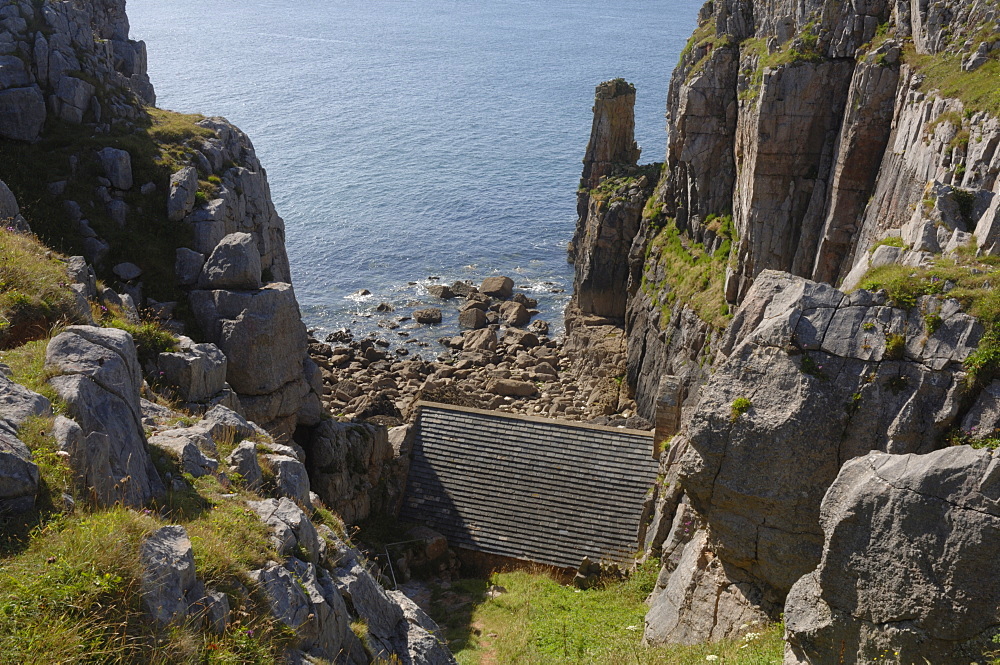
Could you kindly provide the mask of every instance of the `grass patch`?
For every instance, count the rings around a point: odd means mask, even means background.
[[[603,179],[597,187],[592,188],[589,192],[590,198],[598,202],[602,208],[613,203],[626,200],[626,196],[629,189],[645,176],[650,185],[655,184],[659,176],[662,163],[653,163],[630,168],[623,174],[609,176]]]
[[[903,249],[908,249],[908,247],[900,236],[889,236],[876,242],[870,249],[868,253],[873,254],[878,247],[883,246],[897,247]]]
[[[157,627],[147,619],[140,602],[139,545],[145,537],[164,523],[152,513],[116,508],[98,513],[59,517],[37,531],[26,551],[0,561],[0,650],[4,662],[131,662],[274,663],[288,638],[287,629],[269,617],[265,607],[256,607],[254,601],[233,596],[233,622],[224,635],[211,635],[191,626]],[[232,523],[212,516],[187,524],[200,576],[207,572],[210,579],[216,579],[216,573],[205,565],[218,565],[224,575],[240,576],[249,562],[225,556],[221,546],[205,547],[208,541],[222,544],[234,532]]]
[[[628,579],[585,591],[562,585],[546,573],[521,571],[494,574],[488,580],[460,580],[447,591],[435,590],[432,613],[441,626],[459,663],[497,662],[507,665],[596,664],[635,663],[639,665],[705,663],[707,655],[717,655],[720,661],[751,665],[780,662],[783,651],[780,625],[765,629],[745,640],[690,646],[646,647],[641,644],[647,597],[654,585],[659,565],[653,560]],[[489,584],[501,585],[508,591],[494,598],[486,598]]]
[[[730,318],[729,307],[725,300],[724,287],[725,274],[731,250],[736,241],[736,234],[730,216],[719,222],[718,234],[724,239],[716,252],[708,252],[703,244],[692,241],[680,232],[674,223],[668,220],[649,245],[646,257],[647,268],[642,279],[641,288],[652,298],[653,302],[662,311],[661,325],[665,326],[674,305],[679,303],[690,308],[704,321],[720,331],[726,326]],[[705,221],[710,225],[717,220],[709,217]]]
[[[0,352],[0,361],[8,365],[12,371],[11,379],[35,392],[42,394],[52,402],[54,409],[57,413],[62,411],[64,405],[58,394],[47,381],[54,374],[45,368],[45,356],[49,339],[39,339],[27,343],[16,348]]]
[[[960,99],[967,111],[975,112],[984,111],[996,116],[1000,116],[1000,88],[995,84],[1000,74],[1000,63],[997,59],[997,52],[992,53],[987,62],[974,71],[966,72],[961,69],[963,54],[953,49],[947,49],[937,54],[918,54],[912,43],[907,43],[904,48],[904,58],[916,71],[925,77],[919,88],[926,92],[937,90],[940,96]]]
[[[700,24],[686,44],[680,55],[679,68],[687,61],[693,61],[687,71],[685,81],[688,82],[703,69],[715,49],[731,47],[735,43],[729,34],[718,35],[717,20],[713,17]]]
[[[76,296],[68,286],[66,266],[57,253],[53,252],[34,235],[20,233],[6,226],[0,229],[0,348],[8,348],[46,335],[55,324],[71,319]]]
[[[128,320],[119,312],[111,312],[109,316],[102,318],[101,323],[104,327],[118,328],[127,332],[132,336],[141,366],[145,366],[148,361],[155,361],[158,354],[177,350],[177,338],[171,333],[167,331],[155,320],[143,320],[137,323]]]
[[[740,43],[741,61],[744,65],[741,69],[741,74],[747,79],[747,85],[739,94],[739,100],[751,102],[757,100],[763,81],[763,75],[766,70],[785,66],[794,66],[806,63],[818,63],[826,59],[819,45],[818,33],[819,27],[817,23],[811,22],[804,26],[797,36],[784,43],[773,54],[769,51],[766,38],[754,38],[745,40]]]

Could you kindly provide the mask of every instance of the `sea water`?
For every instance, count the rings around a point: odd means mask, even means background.
[[[636,85],[636,135],[644,162],[663,161],[666,140],[664,112],[669,76],[695,23],[700,0],[435,0],[129,0],[132,37],[147,41],[150,76],[163,109],[225,116],[249,134],[266,169],[277,209],[284,220],[293,281],[306,323],[319,334],[348,327],[357,337],[375,332],[391,343],[431,343],[457,319],[457,304],[444,305],[445,326],[427,327],[404,321],[398,329],[387,329],[419,307],[444,304],[426,293],[425,285],[508,274],[522,291],[539,301],[539,316],[559,331],[573,282],[565,251],[576,221],[575,196],[591,124],[594,87],[602,81],[621,76]],[[382,301],[394,306],[392,314],[374,312]]]

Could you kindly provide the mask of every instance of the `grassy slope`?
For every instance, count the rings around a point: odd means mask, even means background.
[[[112,248],[105,270],[122,261],[130,261],[142,267],[147,294],[158,300],[170,300],[176,295],[174,268],[175,248],[189,244],[190,231],[186,224],[169,222],[166,217],[166,201],[170,175],[184,164],[199,141],[215,134],[210,130],[195,125],[203,116],[181,114],[150,108],[144,126],[136,132],[87,135],[81,126],[50,120],[39,142],[29,143],[0,139],[0,177],[16,195],[23,215],[46,244],[68,254],[82,254],[82,241],[78,231],[70,226],[63,201],[74,200],[81,205],[83,214],[97,233],[109,242]],[[95,152],[108,145],[130,152],[135,185],[124,197],[131,210],[126,228],[117,228],[103,205],[93,205],[95,180],[105,174]],[[48,193],[49,183],[66,181],[66,190],[61,198]],[[144,195],[138,190],[149,181],[157,185],[154,192]],[[205,181],[202,186],[210,190],[215,186]]]

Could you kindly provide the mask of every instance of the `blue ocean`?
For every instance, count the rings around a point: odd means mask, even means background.
[[[320,332],[348,328],[358,336],[378,330],[374,308],[383,301],[393,304],[397,318],[412,308],[438,301],[426,294],[425,285],[505,274],[539,303],[540,317],[561,330],[563,309],[572,289],[572,267],[566,263],[566,246],[575,224],[575,194],[590,128],[594,88],[600,81],[623,76],[637,87],[636,132],[645,162],[663,160],[666,141],[664,110],[670,74],[695,23],[700,0],[389,0],[129,0],[132,37],[147,41],[150,74],[161,108],[227,117],[250,135],[267,170],[275,203],[286,223],[288,251],[295,287],[307,325]],[[446,324],[458,308],[445,306]],[[436,332],[425,329],[411,332],[431,338]]]

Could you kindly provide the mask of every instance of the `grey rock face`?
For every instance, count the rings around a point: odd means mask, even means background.
[[[38,489],[39,471],[27,446],[12,434],[0,429],[0,514],[25,512],[33,508]]]
[[[320,562],[322,550],[319,537],[309,517],[290,499],[283,497],[279,500],[273,498],[248,504],[272,530],[272,542],[280,554],[304,556],[306,561],[316,564]]]
[[[347,647],[354,636],[350,631],[348,612],[343,598],[325,570],[293,558],[288,560],[284,566],[273,562],[263,569],[251,573],[269,600],[273,615],[296,632],[296,647],[314,656],[332,660],[343,652],[350,651]]]
[[[239,474],[248,489],[255,491],[259,490],[262,485],[263,475],[257,457],[255,443],[245,440],[236,447],[227,459],[230,470]]]
[[[349,609],[367,621],[369,644],[376,658],[388,659],[394,654],[404,663],[428,665],[451,665],[456,662],[445,646],[435,634],[439,629],[428,616],[400,592],[385,592],[354,558],[349,558],[335,572],[336,583]]]
[[[440,629],[434,621],[412,600],[401,591],[387,591],[388,597],[402,609],[406,624],[405,645],[405,651],[401,649],[404,663],[408,660],[415,665],[453,665],[456,661],[449,651],[445,643],[438,636]]]
[[[195,477],[199,477],[215,473],[218,468],[218,461],[207,456],[203,450],[204,445],[199,445],[204,437],[203,433],[192,428],[165,431],[149,438],[149,444],[166,452],[177,460],[183,472],[188,473]]]
[[[195,197],[198,187],[198,177],[197,170],[193,167],[189,166],[181,169],[170,177],[170,188],[167,203],[168,220],[175,222],[180,221],[194,209]]]
[[[1000,381],[994,381],[982,391],[962,422],[962,429],[974,438],[980,439],[995,436],[1000,428]]]
[[[326,419],[315,430],[310,445],[310,477],[313,491],[348,524],[354,524],[374,514],[391,514],[406,479],[400,475],[401,468],[392,464],[394,452],[384,427],[364,424],[341,423]]]
[[[200,288],[246,290],[261,288],[262,283],[260,255],[257,249],[253,236],[247,233],[233,233],[224,237],[215,248],[203,266],[199,284]]]
[[[178,281],[181,286],[194,286],[198,280],[205,262],[205,255],[186,248],[179,248],[176,250],[175,271]]]
[[[109,442],[109,461],[114,489],[112,498],[130,506],[139,506],[163,492],[163,486],[149,455],[143,428],[139,394],[143,383],[132,337],[125,331],[85,326],[71,326],[50,341],[46,353],[46,368],[56,374],[49,381],[68,405],[68,413],[80,426],[87,437],[96,432],[107,435]]]
[[[178,351],[158,354],[157,367],[160,373],[159,380],[176,390],[179,398],[187,402],[204,402],[221,392],[225,386],[227,367],[227,357],[216,345],[208,343],[196,344],[191,339],[184,337],[180,340]]]
[[[311,390],[304,377],[304,361],[307,349],[307,336],[291,286],[283,283],[272,283],[257,291],[235,291],[221,290],[192,292],[191,301],[195,316],[209,341],[214,343],[227,355],[227,382],[238,393],[248,419],[260,424],[269,430],[291,433],[298,419],[298,414]]]
[[[720,350],[728,359],[716,363],[714,374],[701,392],[698,407],[671,444],[679,449],[680,483],[698,514],[707,523],[711,556],[717,557],[729,581],[743,586],[745,595],[770,613],[778,611],[793,583],[817,565],[823,547],[818,506],[844,461],[876,449],[894,453],[930,452],[957,415],[964,374],[962,363],[983,334],[980,324],[954,307],[940,310],[944,324],[931,336],[925,333],[918,309],[908,312],[879,305],[871,294],[860,292],[847,296],[833,288],[775,272],[762,272],[730,327]],[[675,616],[677,624],[695,621],[683,611]],[[671,634],[677,626],[660,626],[660,634]],[[739,411],[733,406],[740,398],[750,405]],[[701,593],[695,585],[686,590],[692,599]]]
[[[305,467],[302,462],[292,456],[277,454],[264,455],[265,462],[275,476],[275,492],[281,496],[293,499],[303,506],[310,506],[310,481]]]
[[[46,119],[46,107],[42,93],[36,85],[22,88],[13,88],[0,91],[0,136],[16,140],[29,141],[37,139]]]
[[[53,434],[61,449],[69,455],[69,463],[74,473],[74,483],[77,489],[97,504],[108,505],[114,501],[116,480],[111,467],[111,441],[106,433],[97,431],[86,434],[76,422],[59,415],[54,422]]]
[[[635,87],[620,78],[598,84],[595,93],[594,115],[591,134],[584,160],[584,169],[581,182],[589,188],[595,187],[599,184],[601,177],[611,173],[615,167],[623,165],[635,165],[639,158],[640,151],[634,139],[634,115]]]
[[[574,293],[573,298],[576,306],[582,313],[621,319],[625,317],[630,269],[628,258],[634,240],[639,230],[644,206],[651,193],[654,183],[643,175],[638,181],[623,181],[608,197],[611,202],[587,192],[578,193],[578,221],[572,244],[571,262],[575,264]]]
[[[125,190],[131,189],[133,185],[133,179],[130,154],[126,151],[109,147],[101,150],[98,154],[104,169],[107,178],[116,189]]]
[[[152,533],[140,546],[140,562],[143,569],[141,591],[144,606],[157,623],[169,623],[181,620],[187,616],[190,600],[198,600],[187,596],[196,588],[195,565],[191,543],[183,526],[165,526]]]
[[[264,434],[255,424],[249,422],[238,413],[233,410],[222,405],[217,405],[205,413],[199,425],[206,427],[214,440],[219,441],[228,440],[233,442],[259,434]]]
[[[1000,572],[996,552],[1000,544],[1000,460],[989,451],[960,446],[921,455],[892,455],[874,452],[846,463],[822,502],[821,521],[825,535],[822,559],[818,567],[795,584],[785,606],[787,638],[786,663],[837,663],[841,657],[853,662],[872,662],[888,649],[899,662],[964,663],[977,656],[989,645],[1000,619],[1000,587],[992,582]]]

